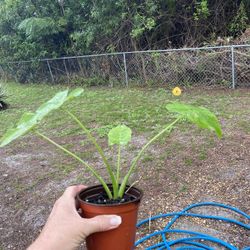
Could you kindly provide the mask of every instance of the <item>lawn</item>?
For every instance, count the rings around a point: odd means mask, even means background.
[[[123,158],[125,162],[130,161],[132,157],[148,139],[159,131],[166,124],[174,119],[173,115],[168,113],[165,107],[166,104],[177,99],[184,102],[204,106],[215,112],[221,122],[223,130],[223,138],[219,139],[209,132],[202,132],[191,125],[182,124],[174,130],[170,137],[164,137],[151,146],[140,161],[138,170],[134,173],[131,182],[138,178],[138,184],[145,192],[138,219],[146,218],[154,214],[177,211],[190,204],[202,201],[216,201],[235,206],[249,213],[250,202],[248,198],[250,194],[249,188],[250,144],[250,89],[229,90],[185,88],[181,97],[172,97],[170,88],[146,89],[88,88],[81,97],[64,106],[79,117],[82,122],[96,135],[112,161],[112,154],[107,145],[106,135],[111,127],[120,123],[125,124],[133,130],[133,137],[132,144],[123,150]],[[23,140],[19,140],[0,150],[1,224],[0,228],[1,238],[0,249],[23,249],[36,237],[44,223],[54,202],[67,186],[78,183],[93,185],[93,177],[74,161],[68,158],[52,146],[32,135],[27,135]],[[58,91],[68,87],[60,85],[23,85],[11,83],[5,85],[8,95],[6,101],[10,104],[10,108],[4,111],[0,111],[0,136],[10,127],[14,125],[24,111],[34,111],[40,105],[51,97]],[[66,148],[73,150],[103,173],[104,169],[94,147],[87,141],[85,136],[77,126],[70,119],[65,110],[55,112],[47,118],[39,130],[48,135],[56,141],[64,144]],[[192,221],[185,221],[185,225],[193,228],[202,226],[205,231],[218,235],[239,247],[246,246],[248,238],[245,231],[235,227],[224,227],[220,224],[206,223],[202,220]],[[154,225],[156,229],[162,225]]]

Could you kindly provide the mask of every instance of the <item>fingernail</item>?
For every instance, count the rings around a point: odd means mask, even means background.
[[[113,226],[117,226],[121,224],[122,220],[120,216],[113,216],[110,220],[110,224]]]

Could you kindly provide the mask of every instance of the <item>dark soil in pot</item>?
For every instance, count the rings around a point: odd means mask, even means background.
[[[137,198],[136,194],[126,193],[124,194],[123,198],[113,199],[109,199],[105,191],[100,192],[102,193],[96,194],[91,194],[85,198],[83,198],[84,201],[89,203],[106,205],[111,204],[120,204],[124,203],[131,202],[135,201]]]

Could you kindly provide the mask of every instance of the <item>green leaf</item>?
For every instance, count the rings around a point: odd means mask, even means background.
[[[62,106],[67,99],[68,94],[68,90],[66,90],[58,93],[51,99],[45,103],[40,106],[37,110],[36,113],[36,117],[38,120],[42,120],[45,116],[53,110],[57,109]]]
[[[52,19],[54,18],[48,17],[39,18],[37,17],[31,17],[25,19],[18,25],[18,29],[24,31],[26,35],[29,39],[35,39],[55,34],[61,31],[60,27],[58,27],[57,23]]]
[[[131,142],[131,136],[132,132],[130,128],[125,125],[118,125],[117,127],[113,128],[109,131],[108,136],[109,145],[115,145],[113,144],[120,145],[126,145],[130,140]]]
[[[67,100],[70,100],[81,95],[83,93],[84,89],[80,88],[78,88],[70,92],[67,98]]]
[[[39,120],[43,119],[47,114],[54,110],[59,108],[67,101],[71,100],[76,97],[80,96],[82,94],[83,90],[82,88],[77,88],[69,93],[68,90],[66,90],[59,92],[51,99],[47,102],[40,106],[36,112],[37,118]]]
[[[179,103],[171,103],[173,104],[169,104],[165,107],[171,112],[173,112],[177,113],[196,125],[201,128],[205,128],[213,131],[217,134],[218,138],[222,136],[222,132],[220,124],[217,118],[214,113],[203,107],[198,107],[190,105]]]
[[[74,98],[80,95],[83,91],[83,89],[79,88],[68,93],[68,90],[66,90],[59,92],[51,99],[45,103],[40,106],[35,113],[24,113],[23,115],[17,124],[16,128],[12,128],[7,131],[2,138],[0,142],[1,142],[0,147],[2,147],[8,144],[19,137],[23,135],[30,130],[36,125],[48,114],[52,111],[61,107],[65,102]]]
[[[37,123],[37,120],[34,113],[33,113],[28,112],[23,114],[16,127],[17,128],[12,128],[7,131],[2,138],[1,141],[0,147],[2,147],[8,144],[19,137],[23,135],[33,128]]]

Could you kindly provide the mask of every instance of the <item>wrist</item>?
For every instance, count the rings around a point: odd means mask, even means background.
[[[26,249],[29,250],[45,250],[43,249],[50,250],[54,250],[59,249],[55,246],[54,242],[52,242],[50,238],[45,238],[41,235]]]
[[[49,235],[43,232],[42,232],[38,238],[26,249],[29,250],[59,250],[57,249],[72,250],[77,249],[77,246],[80,244],[76,244],[73,240],[69,241],[67,239],[67,237],[61,235],[57,237],[55,235],[51,234],[49,234]]]

